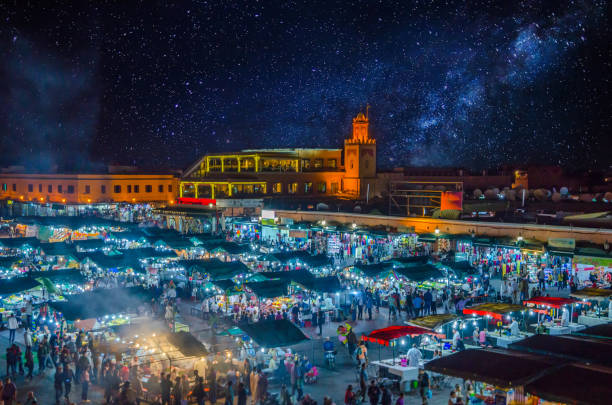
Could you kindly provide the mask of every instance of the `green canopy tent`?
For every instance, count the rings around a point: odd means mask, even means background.
[[[40,245],[40,241],[37,238],[33,237],[24,237],[20,238],[0,238],[0,246],[9,249],[23,249],[26,245],[32,248],[36,248]]]
[[[257,282],[244,283],[245,287],[249,288],[259,299],[273,298],[285,296],[288,294],[288,288],[290,281],[276,279],[272,280]]]
[[[21,256],[0,256],[0,269],[4,268],[5,269],[9,269],[14,265],[19,262],[23,259]]]
[[[263,272],[257,273],[269,279],[279,279],[298,284],[303,285],[315,279],[315,277],[307,270],[294,270],[292,271],[281,271]]]
[[[172,250],[161,250],[150,247],[143,247],[145,248],[125,249],[119,251],[126,256],[136,257],[140,259],[155,258],[170,258],[177,257],[177,253]]]
[[[189,332],[181,331],[178,332],[170,333],[166,335],[167,340],[179,350],[184,356],[189,357],[199,357],[206,356],[208,352],[203,344]]]
[[[131,242],[135,242],[146,243],[149,241],[146,235],[142,232],[137,230],[132,231],[116,232],[110,232],[110,238],[116,240],[126,240]]]
[[[45,255],[50,256],[61,256],[68,257],[77,258],[75,246],[62,242],[57,242],[55,243],[40,243],[40,249]]]
[[[337,276],[327,276],[325,277],[317,277],[307,281],[303,285],[306,289],[320,293],[334,293],[342,291],[342,286]]]
[[[194,243],[190,239],[181,237],[179,238],[171,238],[165,237],[167,238],[162,238],[157,240],[154,244],[156,246],[163,246],[168,247],[175,250],[182,250],[189,249],[195,247]]]
[[[385,276],[389,274],[393,270],[393,266],[394,266],[393,262],[379,262],[381,263],[369,264],[355,264],[353,267],[363,273],[366,277],[373,278],[379,276]]]
[[[55,302],[49,304],[57,311],[62,313],[66,320],[70,321],[103,317],[104,316],[129,312],[136,313],[138,307],[144,303],[149,301],[153,296],[152,292],[138,287],[130,288],[101,289],[67,297],[67,301]]]
[[[236,255],[248,253],[252,251],[250,244],[238,244],[234,242],[220,241],[222,242],[211,241],[207,241],[202,244],[202,247],[207,251],[212,254],[219,253],[225,253],[231,255]]]
[[[310,255],[308,252],[299,250],[300,251],[293,251],[281,252],[273,253],[272,255],[279,263],[285,264],[294,261],[305,261]]]
[[[86,280],[85,276],[81,273],[79,269],[55,269],[57,270],[39,271],[31,271],[27,273],[27,276],[36,279],[40,278],[44,278],[52,281],[56,283],[81,284],[85,282]]]
[[[15,277],[8,279],[0,279],[0,295],[4,296],[24,292],[40,286],[40,283],[34,279],[29,277]]]
[[[410,266],[419,265],[427,263],[430,259],[430,257],[428,256],[409,256],[411,257],[397,258],[396,258],[390,261],[396,266],[394,267],[403,267]]]
[[[39,277],[35,279],[46,291],[52,294],[55,294],[60,293],[59,292],[55,285],[50,279],[43,277]]]
[[[236,276],[243,274],[247,274],[251,271],[246,265],[239,261],[224,262],[217,260],[209,260],[206,266],[204,271],[208,274],[211,280],[231,279]]]
[[[331,260],[327,255],[323,254],[318,254],[320,255],[309,255],[304,257],[301,261],[302,261],[311,268],[316,268],[323,267],[327,266],[331,264]]]
[[[395,272],[414,282],[420,282],[432,279],[436,279],[443,278],[444,274],[435,266],[431,264],[424,264],[422,265],[396,268]]]
[[[92,252],[83,256],[83,260],[88,260],[94,263],[99,268],[107,270],[114,270],[131,269],[138,273],[143,271],[142,265],[138,257],[127,254],[106,255],[102,252]]]
[[[310,339],[304,332],[293,323],[288,320],[266,320],[250,324],[245,324],[241,325],[241,329],[260,346],[264,348],[271,348],[292,346]]]
[[[147,235],[147,236],[159,239],[162,238],[177,238],[182,235],[177,231],[172,229],[166,229],[153,226],[151,227],[146,227],[140,228],[143,234]]]
[[[455,274],[460,279],[465,277],[469,275],[473,275],[478,273],[478,270],[471,265],[468,261],[446,261],[441,263],[442,265],[451,269]]]
[[[100,249],[106,246],[104,239],[87,239],[85,240],[74,241],[73,244],[77,249],[85,250],[92,249]]]

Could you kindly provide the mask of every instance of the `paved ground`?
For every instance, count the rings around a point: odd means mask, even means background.
[[[331,396],[338,405],[343,404],[344,392],[348,384],[358,385],[356,367],[345,349],[340,347],[338,351],[336,370],[330,371],[323,367],[323,352],[322,348],[323,338],[316,335],[318,331],[313,328],[303,329],[313,340],[293,347],[294,351],[306,354],[320,370],[319,380],[315,385],[304,385],[304,392],[309,394],[320,404],[325,395]],[[213,346],[213,348],[220,351],[228,348],[235,349],[235,342],[231,337],[217,335],[218,330],[213,331],[206,322],[189,314],[190,302],[181,303],[181,313],[183,317],[190,325],[192,333],[202,341]],[[18,399],[23,401],[28,391],[34,391],[41,404],[48,405],[54,404],[53,371],[47,370],[45,374],[35,376],[32,381],[25,381],[23,376],[17,376]],[[375,316],[371,321],[366,320],[358,321],[354,326],[357,335],[400,322],[389,322],[386,309],[381,309],[381,313]],[[8,331],[1,331],[0,336],[0,373],[5,375],[6,365],[4,353],[8,344]],[[433,391],[434,395],[429,404],[446,404],[450,390],[449,386]],[[388,349],[371,344],[369,356],[371,360],[377,360],[379,355],[379,348],[381,358],[391,358],[392,352]],[[101,389],[93,385],[89,391],[89,398],[92,403],[98,404],[103,402]],[[323,337],[328,336],[335,337],[338,323],[333,322],[325,325],[323,332]],[[79,403],[81,390],[80,386],[76,385],[72,388],[71,400]],[[406,404],[416,404],[422,402],[416,394],[410,394],[407,398]],[[555,288],[548,291],[552,296],[568,296],[568,290],[559,292]],[[23,330],[19,330],[17,336],[17,341],[21,346],[23,351]],[[270,391],[277,391],[280,387],[272,382]],[[499,280],[492,280],[494,287],[499,288]]]

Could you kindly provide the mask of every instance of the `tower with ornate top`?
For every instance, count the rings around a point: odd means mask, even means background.
[[[346,174],[343,183],[343,192],[350,194],[361,196],[365,196],[369,192],[371,196],[374,192],[374,188],[376,177],[376,140],[369,135],[369,117],[361,112],[353,119],[352,128],[352,137],[344,141],[344,165]]]

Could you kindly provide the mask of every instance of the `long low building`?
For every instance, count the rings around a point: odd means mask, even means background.
[[[385,227],[397,229],[408,229],[419,234],[433,234],[437,233],[452,234],[465,234],[477,236],[504,237],[539,240],[544,242],[552,239],[565,238],[605,245],[612,243],[612,229],[588,228],[532,224],[520,224],[512,223],[451,220],[417,217],[398,217],[337,212],[276,210],[266,215],[282,219],[290,219],[296,222],[318,222],[322,221],[335,222],[351,225],[374,227]]]
[[[0,178],[0,199],[28,202],[70,204],[88,204],[122,202],[134,203],[149,202],[156,202],[173,203],[178,186],[178,178],[171,174],[145,174],[127,173],[117,174],[113,173],[101,174],[63,174],[1,173]]]

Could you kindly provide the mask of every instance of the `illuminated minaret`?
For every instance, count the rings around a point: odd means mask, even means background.
[[[376,139],[369,137],[369,117],[361,112],[352,120],[352,137],[344,141],[344,157],[345,173],[346,173],[343,190],[346,192],[362,195],[366,192],[367,184],[367,179],[376,179]]]

